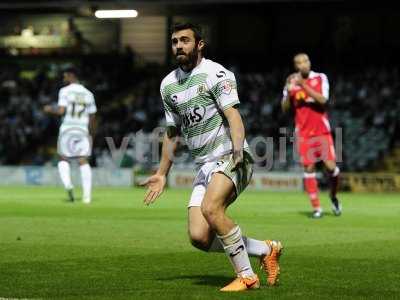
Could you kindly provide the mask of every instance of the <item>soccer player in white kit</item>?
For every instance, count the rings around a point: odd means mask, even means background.
[[[166,184],[166,177],[173,162],[173,154],[177,146],[177,136],[179,129],[197,165],[197,175],[193,185],[193,191],[188,207],[188,231],[191,244],[200,250],[212,252],[225,252],[233,267],[237,278],[220,290],[226,292],[236,292],[259,288],[260,282],[249,261],[249,255],[259,257],[269,285],[275,285],[279,275],[279,259],[282,249],[282,242],[270,240],[263,241],[243,236],[239,226],[226,214],[226,210],[245,189],[251,179],[253,159],[245,137],[244,126],[238,109],[239,101],[234,74],[219,64],[203,57],[202,52],[205,45],[198,26],[189,23],[174,25],[171,36],[172,50],[180,67],[171,72],[161,83],[161,94],[166,114],[167,131],[164,137],[161,162],[157,172],[143,183],[149,188],[144,201],[147,205],[155,201],[163,191]]]
[[[61,180],[68,194],[70,201],[74,201],[73,186],[71,179],[71,175],[70,160],[77,159],[80,165],[80,169],[83,193],[83,203],[91,203],[92,175],[91,168],[88,159],[91,154],[92,143],[91,134],[93,134],[95,123],[95,114],[97,110],[93,93],[79,83],[78,74],[77,70],[73,67],[69,67],[63,71],[63,79],[66,86],[60,89],[57,106],[47,105],[44,108],[44,112],[49,114],[63,117],[59,132],[57,148],[60,159],[58,163],[58,169]]]

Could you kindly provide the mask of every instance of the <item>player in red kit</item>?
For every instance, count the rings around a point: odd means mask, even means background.
[[[335,151],[326,109],[326,104],[329,98],[329,83],[326,75],[322,73],[318,73],[311,70],[311,64],[307,54],[301,53],[294,56],[294,65],[297,72],[291,75],[287,78],[285,87],[283,92],[282,107],[283,111],[285,112],[292,108],[295,114],[295,122],[296,144],[300,159],[304,167],[304,179],[305,189],[309,196],[311,204],[313,208],[313,217],[318,218],[322,217],[322,210],[318,193],[318,184],[315,171],[315,164],[319,161],[323,162],[329,174],[330,184],[330,197],[332,204],[333,213],[338,217],[341,213],[341,205],[336,195],[338,184],[340,171],[336,164],[336,160]]]

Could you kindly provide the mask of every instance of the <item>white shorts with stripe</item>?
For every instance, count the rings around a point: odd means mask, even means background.
[[[189,207],[200,207],[204,197],[208,185],[211,180],[212,174],[219,172],[224,174],[231,179],[235,187],[236,193],[236,197],[246,188],[250,181],[252,176],[253,171],[252,162],[251,156],[246,152],[244,154],[244,162],[242,166],[239,170],[232,172],[233,163],[232,154],[224,156],[224,157],[217,161],[203,163],[198,169],[198,172],[193,183],[193,189],[188,206]]]

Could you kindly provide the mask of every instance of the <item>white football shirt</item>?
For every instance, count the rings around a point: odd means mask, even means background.
[[[89,119],[89,115],[96,113],[97,110],[93,93],[86,88],[82,85],[78,83],[72,83],[65,87],[61,88],[59,92],[58,105],[66,108],[66,110],[60,129],[62,131],[72,128],[79,128],[88,131]]]

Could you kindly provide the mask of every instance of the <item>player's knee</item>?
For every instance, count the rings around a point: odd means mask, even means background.
[[[310,173],[316,172],[315,171],[315,166],[313,165],[309,165],[305,166],[305,172]]]
[[[201,207],[201,211],[203,215],[208,222],[209,224],[213,224],[216,219],[222,214],[223,214],[223,209],[219,207],[219,206],[214,203],[217,201],[205,201],[207,202],[203,202]]]
[[[339,175],[340,173],[340,169],[336,164],[334,165],[330,168],[329,167],[328,171],[331,176],[335,176],[334,177]]]
[[[201,207],[201,211],[203,215],[207,220],[212,217],[215,213],[214,209],[214,205],[211,203],[209,203],[203,202]]]
[[[191,231],[189,234],[190,241],[192,245],[193,246],[198,249],[205,251],[209,251],[208,250],[210,246],[210,243],[208,235],[200,231]]]
[[[333,173],[336,171],[337,173],[339,170],[339,169],[336,164],[337,163],[333,161],[329,161],[325,163],[326,167],[328,171],[328,172]]]
[[[80,159],[79,157],[78,163],[79,161],[79,165],[84,165],[88,163],[88,162],[87,158],[83,157],[81,157]]]

